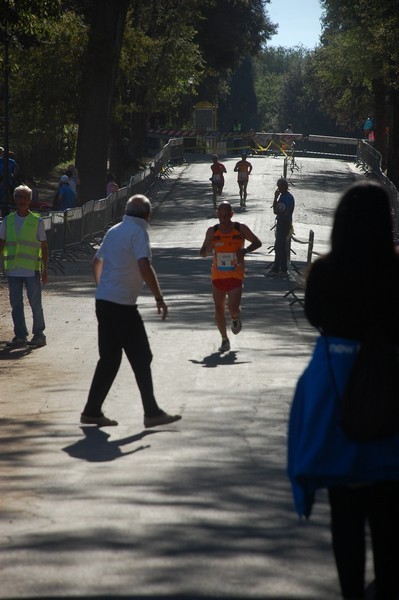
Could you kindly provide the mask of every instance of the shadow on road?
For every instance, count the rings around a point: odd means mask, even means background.
[[[110,440],[110,434],[95,426],[91,427],[81,427],[85,437],[76,441],[73,444],[63,448],[63,451],[73,458],[77,458],[91,462],[109,462],[128,455],[133,454],[151,447],[149,444],[136,447],[132,450],[123,452],[121,447],[138,442],[149,435],[156,433],[144,431],[142,433],[130,436],[122,439]]]

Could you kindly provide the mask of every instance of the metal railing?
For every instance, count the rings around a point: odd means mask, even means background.
[[[165,146],[154,158],[145,170],[131,177],[127,186],[118,190],[105,198],[89,201],[82,206],[61,211],[55,211],[42,216],[45,225],[49,254],[49,268],[53,270],[63,270],[62,261],[67,260],[76,260],[80,253],[91,251],[91,246],[100,242],[106,230],[123,217],[127,199],[132,195],[138,193],[146,194],[154,201],[154,189],[159,189],[156,185],[158,181],[168,175],[168,165],[173,161],[183,159],[183,142],[179,139],[171,139]]]
[[[397,188],[393,183],[386,175],[382,169],[382,156],[380,152],[374,148],[372,144],[365,140],[359,140],[357,151],[357,164],[366,174],[377,179],[387,187],[390,193],[392,214],[395,240],[399,240],[399,193]]]
[[[255,154],[274,155],[282,154],[284,157],[294,141],[297,156],[326,157],[356,159],[357,153],[358,138],[352,138],[333,136],[306,135],[299,133],[294,134],[269,132],[256,132],[252,131],[245,133],[222,132],[218,131],[190,132],[181,131],[179,134],[183,140],[185,153],[193,152],[211,155],[212,154],[224,155],[229,154],[238,154],[244,151]],[[149,139],[162,139],[163,133],[150,132]]]

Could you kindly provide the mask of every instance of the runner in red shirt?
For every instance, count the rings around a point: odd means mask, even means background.
[[[223,173],[227,173],[225,166],[219,160],[217,155],[213,155],[213,164],[211,165],[212,175],[210,179],[212,184],[213,200],[215,210],[217,208],[216,201],[217,195],[221,195],[223,190],[224,182],[224,178]]]

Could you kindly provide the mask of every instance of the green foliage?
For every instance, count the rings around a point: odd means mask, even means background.
[[[164,121],[173,121],[176,126],[177,121],[187,120],[187,114],[183,114],[182,107],[191,106],[191,99],[197,87],[203,71],[203,62],[198,44],[195,40],[196,32],[195,25],[199,19],[198,6],[201,2],[194,0],[183,9],[181,0],[152,0],[145,3],[134,1],[128,15],[119,67],[118,94],[115,111],[116,120],[121,126],[125,121],[128,138],[132,135],[132,127],[142,126],[153,114],[162,114]],[[136,138],[143,134],[134,134]]]
[[[267,2],[260,0],[218,0],[211,3],[204,4],[202,11],[202,19],[198,27],[198,39],[208,69],[213,73],[219,73],[227,69],[236,69],[244,57],[256,55],[261,49],[264,44],[277,29],[271,22],[265,10]]]
[[[346,126],[355,123],[363,122],[367,114],[375,112],[372,84],[373,80],[382,77],[387,87],[398,88],[399,60],[399,17],[397,0],[357,0],[349,5],[345,0],[322,0],[324,11],[322,45],[316,53],[315,68],[323,95],[323,106],[330,115],[336,115],[337,122]]]
[[[191,24],[180,17],[180,10],[174,15],[176,20],[170,18],[158,21],[145,19],[141,22],[131,11],[125,31],[124,41],[119,68],[120,72],[119,88],[121,101],[117,109],[117,114],[121,117],[132,112],[144,112],[148,114],[160,112],[170,113],[178,107],[184,97],[195,89],[202,71],[202,60],[198,46],[193,40],[196,31]]]
[[[245,58],[256,56],[262,49],[267,40],[275,33],[276,27],[270,20],[266,10],[269,0],[215,0],[204,4],[202,11],[202,19],[198,25],[198,33],[197,37],[205,65],[204,78],[200,86],[199,99],[212,101],[216,103],[222,98],[225,102],[230,91],[229,85],[232,76]]]
[[[248,56],[241,64],[228,80],[229,92],[223,100],[219,101],[218,120],[218,128],[225,131],[231,130],[233,123],[237,118],[240,121],[243,131],[247,132],[251,129],[259,129],[257,98],[254,85],[254,74],[252,61]]]
[[[86,27],[75,13],[63,13],[57,20],[42,21],[42,32],[36,39],[36,43],[27,50],[19,44],[10,47],[11,62],[10,91],[11,106],[10,129],[10,144],[29,170],[43,170],[51,166],[54,159],[67,159],[73,156],[76,139],[76,126],[79,107],[80,71],[79,66],[84,58],[86,34]],[[38,154],[37,149],[40,145],[46,150]]]
[[[3,28],[7,28],[9,34],[22,39],[27,35],[34,36],[43,31],[44,22],[48,19],[55,18],[60,15],[61,4],[60,0],[4,0],[0,5],[0,21]]]

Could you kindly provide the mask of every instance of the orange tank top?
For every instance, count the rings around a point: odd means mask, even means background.
[[[236,221],[233,225],[233,230],[229,233],[222,233],[219,228],[219,224],[214,226],[214,230],[212,243],[214,252],[212,268],[212,280],[219,279],[233,278],[243,280],[244,278],[244,261],[237,263],[236,251],[244,247],[244,240],[240,232],[240,224]]]

